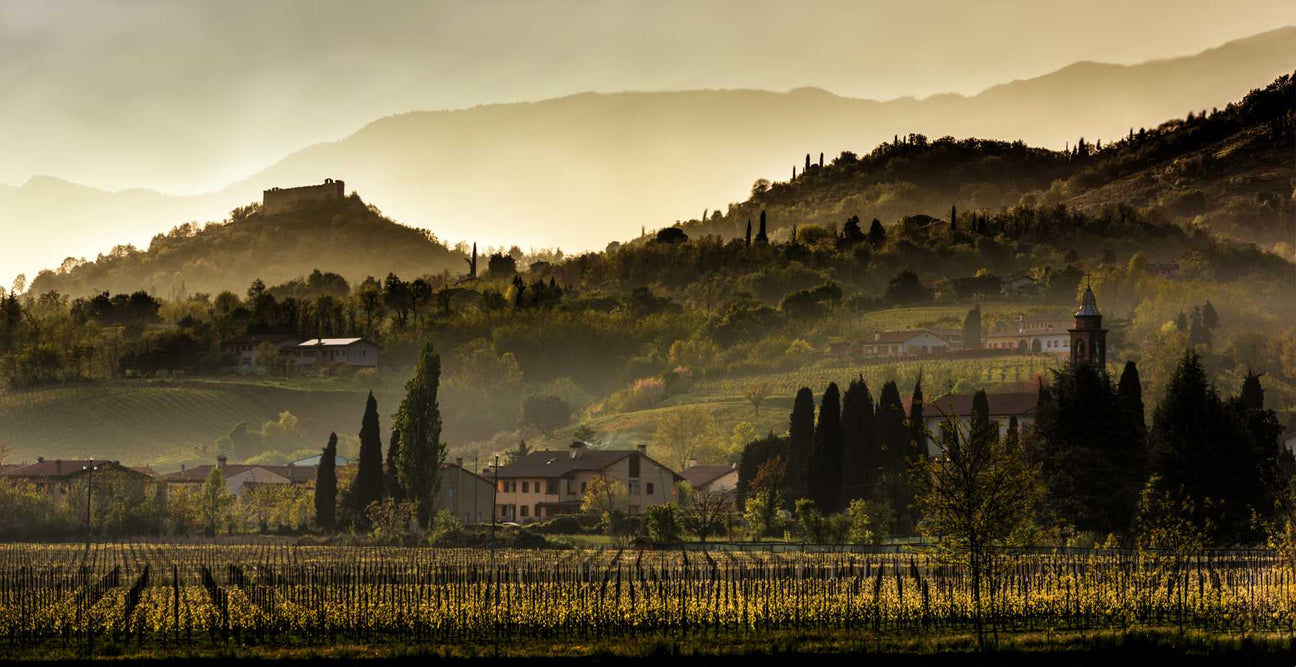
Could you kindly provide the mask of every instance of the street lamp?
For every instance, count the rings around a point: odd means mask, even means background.
[[[87,494],[85,514],[85,522],[86,536],[85,549],[88,554],[90,549],[91,535],[91,500],[92,492],[93,472],[99,468],[90,459],[86,464],[82,466],[82,470],[87,472]]]

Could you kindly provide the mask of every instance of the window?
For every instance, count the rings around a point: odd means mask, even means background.
[[[529,491],[529,484],[527,481],[523,481],[522,484],[522,492],[524,493],[528,493]]]
[[[587,488],[587,482],[582,481],[580,485],[581,493],[583,494],[586,492]]]
[[[575,494],[575,488],[573,480],[567,480],[567,492],[570,496]]]
[[[557,480],[547,480],[545,493],[551,495],[557,495],[559,492],[559,484]]]
[[[641,457],[636,454],[632,454],[629,460],[629,477],[634,478],[640,477],[640,459]]]
[[[629,483],[629,494],[635,496],[639,495],[640,489],[640,485],[638,480],[631,480]]]
[[[646,493],[650,496],[654,495],[654,483],[646,483]]]
[[[537,503],[534,508],[534,517],[538,519],[542,517],[541,506]]]
[[[520,508],[520,516],[524,518],[529,517],[529,512],[530,508],[526,505],[522,505]]]
[[[455,489],[453,486],[448,488],[448,497],[452,499],[455,497]]]

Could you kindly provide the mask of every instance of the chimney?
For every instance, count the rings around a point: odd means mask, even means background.
[[[689,468],[694,467],[698,465],[698,460],[694,458],[690,458],[687,462],[687,467]]]
[[[455,460],[455,465],[460,468],[463,468],[463,458],[458,456]]]
[[[569,447],[570,454],[570,458],[574,459],[578,457],[580,453],[585,447],[585,443],[578,440],[577,441],[573,441]]]
[[[217,460],[217,465],[218,469],[222,471],[222,473],[226,470],[227,458],[225,455],[218,455]]]
[[[646,456],[646,450],[647,446],[642,444],[637,446],[637,450],[640,455]]]

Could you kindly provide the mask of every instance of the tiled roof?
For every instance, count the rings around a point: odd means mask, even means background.
[[[927,332],[923,331],[885,331],[883,332],[877,332],[873,341],[875,343],[902,343]]]
[[[603,450],[582,448],[565,451],[546,451],[532,452],[499,468],[498,478],[554,478],[563,477],[576,472],[593,472],[602,470],[626,457],[638,453],[632,450]],[[643,460],[669,470],[665,466],[642,455]],[[671,471],[672,475],[679,477],[678,473]],[[578,454],[572,457],[573,450]]]
[[[442,463],[439,470],[448,470],[457,468],[463,470],[463,472],[477,479],[486,484],[493,486],[494,483],[482,476],[453,463]]]
[[[281,476],[293,483],[305,483],[314,481],[317,476],[317,468],[312,466],[272,465],[227,464],[223,474],[228,478],[254,468],[258,468]],[[177,483],[198,483],[205,482],[214,466],[209,464],[186,469],[158,477],[162,481]]]
[[[703,486],[725,475],[735,471],[734,467],[730,465],[696,465],[685,469],[680,472],[680,476],[691,485],[695,487]]]
[[[1035,392],[1013,392],[1011,393],[987,393],[987,399],[991,417],[1034,415],[1039,395]],[[923,419],[938,419],[945,415],[963,417],[971,417],[973,394],[949,394],[923,404]]]
[[[99,469],[110,468],[118,470],[127,471],[146,477],[151,476],[143,471],[122,466],[118,462],[110,460],[68,460],[57,459],[39,461],[33,464],[17,465],[0,470],[0,476],[24,478],[37,478],[46,479],[70,477],[83,473],[83,468],[88,465],[92,465]]]
[[[363,338],[355,337],[353,338],[319,338],[306,340],[297,344],[297,348],[310,347],[345,347],[363,341]]]

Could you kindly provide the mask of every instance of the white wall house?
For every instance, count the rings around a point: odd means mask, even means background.
[[[873,340],[862,343],[860,347],[863,356],[882,357],[924,354],[948,351],[954,346],[948,339],[929,330],[875,332]]]
[[[378,346],[362,338],[317,338],[301,342],[285,351],[292,365],[297,368],[342,364],[363,367],[378,367]]]
[[[1035,421],[1038,392],[1012,392],[1008,393],[987,393],[987,400],[991,420],[996,422],[1001,436],[1007,433],[1011,418],[1017,417],[1019,433]],[[971,428],[972,394],[948,394],[923,404],[923,420],[926,428],[936,439],[940,437],[942,425],[948,420],[958,423],[962,434],[966,436]],[[930,437],[927,444],[929,456],[941,456],[940,443]]]

